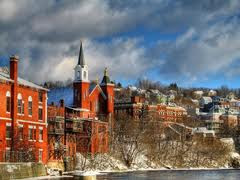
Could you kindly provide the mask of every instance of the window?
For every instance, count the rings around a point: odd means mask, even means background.
[[[28,101],[28,115],[31,116],[32,116],[32,98],[33,97],[29,96]]]
[[[88,78],[87,77],[87,74],[85,70],[84,72],[84,79]]]
[[[90,111],[94,110],[93,109],[93,104],[91,100],[90,102]]]
[[[36,138],[36,126],[33,130],[33,139],[35,142]]]
[[[5,156],[6,162],[9,162],[10,161],[10,157],[11,153],[10,152],[10,148],[6,148],[6,152]]]
[[[43,156],[43,150],[41,149],[39,149],[39,162],[42,162]]]
[[[7,91],[6,96],[6,110],[7,112],[11,112],[11,96],[9,91]]]
[[[22,103],[22,95],[20,94],[18,94],[18,114],[22,114],[22,106],[23,108]]]
[[[7,123],[6,126],[6,139],[11,139],[12,134],[12,130],[11,123]]]
[[[112,104],[112,96],[110,94],[110,101]]]
[[[28,134],[28,138],[29,140],[33,140],[33,127],[29,127]]]
[[[98,100],[96,100],[95,105],[95,112],[98,112],[99,110],[99,104]]]
[[[79,96],[78,95],[78,91],[79,90],[75,89],[74,94],[75,97]]]
[[[30,141],[34,140],[35,142],[36,138],[36,126],[29,126],[28,134],[28,138]]]
[[[22,101],[22,110],[21,114],[24,114],[24,101]]]
[[[41,92],[39,92],[39,102],[43,102],[43,93]]]
[[[38,116],[39,120],[43,120],[43,111],[42,107],[39,107],[38,112]]]
[[[19,140],[23,140],[23,125],[19,125],[18,128],[18,134]]]
[[[43,129],[40,129],[39,127],[39,141],[43,141]]]
[[[77,78],[80,79],[80,71],[78,71],[77,74]]]

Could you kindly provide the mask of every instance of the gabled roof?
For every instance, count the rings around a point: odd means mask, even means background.
[[[212,101],[212,98],[207,96],[204,96],[200,99],[203,99],[205,101]]]
[[[89,90],[89,94],[91,94],[91,93],[95,88],[97,85],[96,83],[90,83]]]
[[[29,81],[23,79],[19,77],[18,78],[18,84],[21,85],[29,87],[38,89],[48,91],[48,89],[42,87]],[[0,72],[0,79],[11,82],[15,82],[10,78],[10,75],[6,73],[2,72]]]
[[[99,89],[100,93],[101,93],[104,99],[108,99],[107,98],[103,91],[102,92],[102,88],[98,85],[100,84],[91,83],[93,84],[90,84],[89,91],[89,96],[91,96],[91,94],[96,90],[94,89]]]
[[[11,80],[8,74],[1,72],[0,73],[0,79],[7,81],[13,82],[15,81]]]
[[[83,52],[82,43],[81,41],[80,48],[78,61],[78,65],[82,66],[86,65]]]

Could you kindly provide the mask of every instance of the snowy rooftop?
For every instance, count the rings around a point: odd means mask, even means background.
[[[193,128],[193,133],[200,133],[211,134],[215,134],[215,131],[213,130],[209,130],[205,127],[196,127],[198,128]]]
[[[29,81],[23,79],[19,77],[18,78],[18,83],[21,85],[30,87],[34,88],[48,91],[48,89],[42,87]],[[10,75],[4,72],[0,71],[0,79],[7,81],[13,82],[13,81],[10,77]]]

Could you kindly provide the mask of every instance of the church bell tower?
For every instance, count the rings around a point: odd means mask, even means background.
[[[85,61],[83,51],[82,43],[81,41],[80,48],[78,62],[74,69],[75,71],[75,76],[73,86],[73,97],[74,103],[73,105],[78,108],[87,109],[89,108],[89,87],[90,83],[88,79],[88,67]]]

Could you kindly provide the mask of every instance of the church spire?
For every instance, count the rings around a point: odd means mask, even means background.
[[[108,75],[108,71],[106,67],[104,70],[104,75],[102,80],[102,84],[106,84],[111,83],[110,79]]]
[[[80,41],[80,48],[78,61],[78,65],[82,66],[86,65],[84,57],[82,45],[82,41]]]
[[[75,67],[75,81],[83,81],[88,82],[88,67],[85,62],[83,53],[82,42],[80,42],[80,48],[78,60],[78,64]]]

